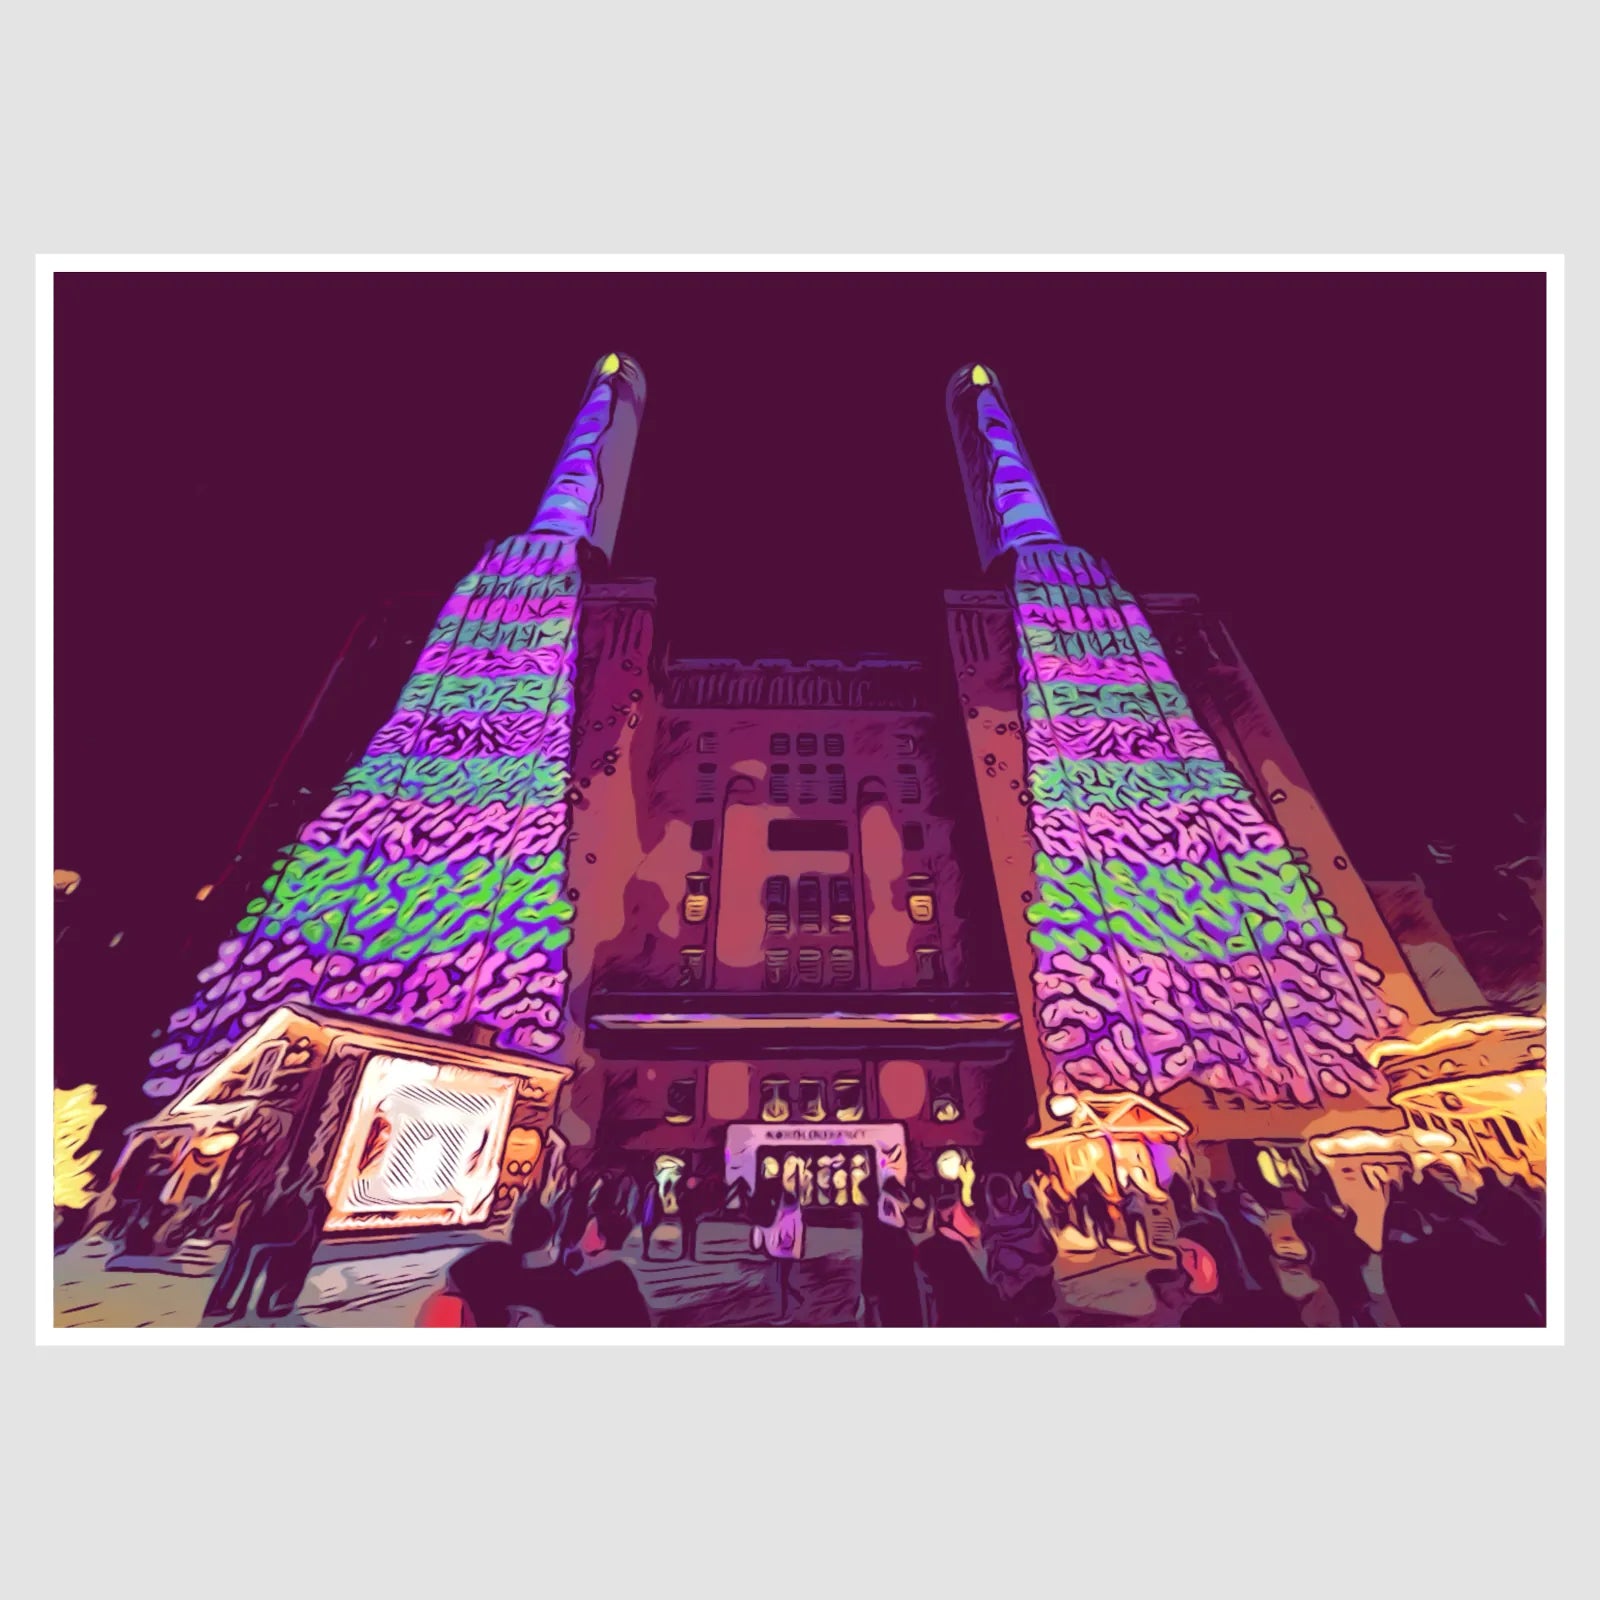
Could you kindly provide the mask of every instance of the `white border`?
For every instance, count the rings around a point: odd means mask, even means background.
[[[236,1347],[247,1345],[464,1345],[717,1346],[1076,1346],[1527,1346],[1565,1343],[1565,895],[1564,690],[1565,256],[1548,254],[1191,254],[1013,255],[775,254],[369,255],[366,254],[44,254],[35,257],[36,404],[36,853],[36,1088],[38,1117],[36,1343],[95,1349],[110,1345]],[[483,1330],[362,1329],[67,1329],[53,1324],[53,1266],[52,1123],[50,1019],[53,1009],[53,673],[53,275],[66,272],[314,272],[679,273],[736,272],[1373,273],[1540,272],[1547,276],[1547,457],[1547,812],[1546,837],[1548,1018],[1553,1068],[1547,1081],[1549,1170],[1548,1246],[1551,1266],[1547,1328],[1532,1330],[1456,1329],[1335,1330],[1171,1329],[910,1330],[820,1329]]]

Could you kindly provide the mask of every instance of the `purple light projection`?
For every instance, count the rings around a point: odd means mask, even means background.
[[[1265,1102],[1311,1103],[1381,1088],[1353,1046],[1403,1028],[1406,1016],[1380,994],[1378,979],[1314,882],[1196,721],[1140,606],[1097,558],[1061,539],[991,369],[974,365],[951,380],[948,407],[983,564],[1009,553],[1016,560],[1012,581],[1038,898],[1029,908],[1036,1004],[1053,1092],[1121,1090],[1156,1094],[1188,1078]]]
[[[166,1097],[187,1087],[279,1005],[302,1003],[447,1034],[470,1022],[493,1025],[500,1046],[537,1055],[552,1052],[559,1039],[572,908],[563,897],[582,543],[594,543],[609,555],[644,396],[643,374],[629,358],[612,354],[598,364],[530,530],[498,543],[448,599],[393,713],[322,812],[284,853],[215,962],[200,974],[203,990],[170,1022],[168,1038],[152,1057],[146,1092]]]

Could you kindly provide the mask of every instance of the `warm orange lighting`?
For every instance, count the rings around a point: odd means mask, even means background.
[[[1424,1026],[1407,1038],[1370,1041],[1362,1046],[1362,1053],[1370,1065],[1378,1067],[1391,1060],[1427,1055],[1452,1045],[1487,1042],[1498,1034],[1514,1038],[1521,1036],[1536,1037],[1545,1031],[1545,1021],[1541,1017],[1513,1014],[1498,1014],[1456,1019]]]
[[[233,1148],[238,1143],[239,1135],[229,1130],[200,1139],[196,1142],[195,1149],[201,1155],[210,1157],[220,1155]]]
[[[195,895],[195,900],[199,902],[205,901],[212,892],[214,885],[209,884],[202,885]]]

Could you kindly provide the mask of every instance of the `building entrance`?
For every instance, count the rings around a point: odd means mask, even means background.
[[[796,1149],[774,1144],[760,1148],[757,1170],[763,1179],[780,1181],[787,1191],[798,1193],[802,1206],[842,1210],[863,1207],[867,1202],[865,1187],[872,1165],[869,1152],[863,1149],[845,1150]]]
[[[776,1125],[769,1123],[734,1123],[727,1127],[725,1151],[726,1174],[729,1185],[742,1183],[751,1194],[762,1181],[785,1181],[800,1195],[802,1205],[844,1212],[867,1205],[866,1180],[875,1175],[880,1189],[880,1213],[892,1204],[881,1192],[891,1178],[906,1182],[905,1126],[898,1124],[848,1124]]]

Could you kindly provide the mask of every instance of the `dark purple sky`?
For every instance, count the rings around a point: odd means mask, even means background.
[[[660,579],[662,632],[678,654],[827,656],[940,649],[939,591],[977,572],[942,401],[955,366],[976,359],[996,367],[1067,537],[1104,553],[1132,590],[1191,590],[1232,617],[1237,638],[1363,870],[1388,874],[1421,865],[1425,840],[1496,832],[1512,810],[1543,811],[1544,281],[1535,275],[69,275],[56,279],[57,858],[149,914],[215,876],[357,612],[385,591],[448,589],[489,540],[527,525],[593,360],[618,347],[642,362],[650,392],[618,541],[617,570]]]

